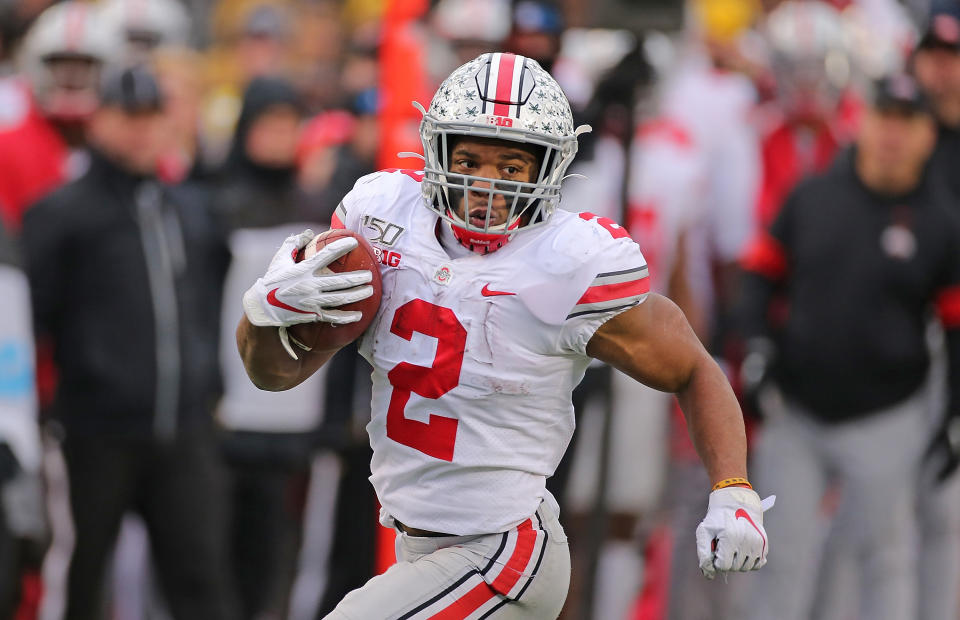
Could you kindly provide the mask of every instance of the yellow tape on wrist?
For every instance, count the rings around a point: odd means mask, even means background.
[[[724,488],[737,485],[743,485],[751,489],[754,489],[747,479],[742,477],[736,477],[732,478],[724,479],[714,485],[712,489],[714,491]]]

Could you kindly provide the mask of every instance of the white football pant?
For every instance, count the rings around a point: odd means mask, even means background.
[[[397,563],[383,574],[373,578],[362,587],[349,593],[325,619],[332,620],[477,620],[482,618],[528,620],[553,620],[558,616],[566,598],[570,575],[570,561],[567,539],[557,517],[557,509],[545,500],[533,516],[508,532],[476,536],[416,537],[398,532],[396,543]]]

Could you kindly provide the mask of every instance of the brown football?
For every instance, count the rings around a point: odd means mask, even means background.
[[[291,335],[308,347],[321,349],[338,348],[356,340],[367,328],[373,320],[380,305],[382,288],[377,256],[373,248],[367,240],[360,235],[344,229],[331,229],[314,237],[295,257],[296,263],[312,256],[329,242],[342,237],[351,236],[358,240],[358,247],[330,264],[327,268],[334,272],[369,270],[374,276],[370,284],[373,288],[373,295],[361,301],[337,307],[336,310],[355,311],[363,312],[361,321],[339,326],[323,322],[297,324],[287,329]]]

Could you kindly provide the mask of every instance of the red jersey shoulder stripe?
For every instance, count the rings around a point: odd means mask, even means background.
[[[598,274],[568,314],[567,319],[588,314],[598,313],[628,307],[641,302],[650,291],[649,269],[646,264],[638,267],[617,271]]]
[[[649,277],[645,277],[641,279],[613,284],[595,286],[591,286],[578,301],[578,304],[591,304],[601,302],[605,302],[633,296],[648,293],[650,288]]]
[[[347,219],[347,212],[343,202],[340,202],[335,210],[334,214],[332,215],[330,229],[344,229],[345,227],[344,221]]]

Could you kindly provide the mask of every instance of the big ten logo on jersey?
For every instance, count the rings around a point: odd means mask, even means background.
[[[402,255],[398,252],[390,250],[385,250],[374,245],[373,249],[376,257],[379,263],[389,267],[399,267],[402,257]]]
[[[479,122],[499,127],[513,127],[514,119],[507,117],[495,115],[484,115],[479,118]]]

